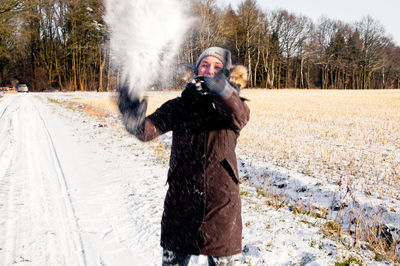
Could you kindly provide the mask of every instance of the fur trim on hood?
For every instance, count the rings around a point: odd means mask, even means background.
[[[230,73],[230,77],[229,81],[234,84],[238,86],[241,90],[242,89],[247,85],[248,77],[248,72],[246,67],[242,65],[235,65],[231,68]]]

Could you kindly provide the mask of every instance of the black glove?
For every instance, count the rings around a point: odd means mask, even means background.
[[[210,94],[210,90],[205,86],[204,81],[204,77],[200,76],[198,76],[191,82],[194,83],[194,87],[195,87],[197,92],[203,95],[207,95]]]
[[[128,93],[129,89],[128,85],[124,85],[119,88],[118,106],[121,113],[126,130],[131,134],[136,135],[143,131],[144,127],[144,123],[147,106],[147,101],[145,98],[141,101],[137,98],[131,100]]]
[[[211,93],[220,97],[223,99],[227,99],[233,93],[234,89],[231,85],[228,80],[228,78],[224,70],[220,70],[214,77],[204,77],[204,83],[207,88],[211,91]]]

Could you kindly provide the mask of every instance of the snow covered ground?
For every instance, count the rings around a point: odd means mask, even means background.
[[[160,265],[162,249],[159,244],[160,226],[164,196],[167,190],[166,179],[168,160],[159,150],[160,143],[167,144],[171,137],[166,136],[157,141],[142,143],[127,134],[116,116],[101,118],[88,115],[76,108],[66,108],[53,100],[67,102],[78,95],[71,93],[28,94],[4,94],[0,101],[0,265]],[[257,163],[257,158],[249,158],[239,153],[241,176],[248,177],[241,186],[243,213],[243,251],[235,257],[235,265],[333,265],[337,262],[349,262],[376,265],[391,264],[387,262],[375,260],[375,256],[366,243],[354,244],[354,239],[345,233],[338,237],[327,226],[329,220],[323,215],[312,215],[304,211],[294,211],[292,201],[308,204],[314,200],[322,203],[325,197],[331,199],[332,194],[325,194],[313,180],[294,171]],[[288,200],[276,199],[267,196],[264,190],[257,189],[255,185],[269,186],[287,196]],[[207,265],[205,256],[193,256],[189,265]],[[393,213],[391,224],[399,226],[398,213]],[[261,177],[266,174],[273,178],[267,185]],[[97,97],[88,93],[79,97]]]

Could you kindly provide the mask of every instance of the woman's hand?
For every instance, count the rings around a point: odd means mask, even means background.
[[[225,99],[229,98],[235,89],[233,88],[229,82],[225,73],[225,71],[221,70],[213,77],[204,77],[204,83],[205,85],[213,94]]]
[[[147,108],[147,99],[145,98],[141,100],[137,98],[132,100],[129,96],[129,87],[125,85],[119,88],[118,106],[121,113],[126,130],[131,134],[136,135],[142,131],[144,126],[144,122]]]

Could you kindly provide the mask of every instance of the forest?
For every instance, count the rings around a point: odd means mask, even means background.
[[[350,89],[388,89],[399,88],[400,72],[400,47],[396,45],[380,23],[369,15],[352,24],[322,16],[316,22],[305,16],[298,15],[287,10],[262,10],[256,0],[244,0],[235,10],[231,6],[219,7],[215,0],[182,0],[189,8],[191,15],[198,18],[186,36],[177,59],[177,65],[185,63],[193,63],[202,50],[210,46],[222,46],[231,50],[235,63],[246,65],[249,70],[249,87],[273,89],[289,88]],[[15,86],[18,82],[28,84],[31,91],[43,91],[51,89],[66,91],[112,91],[118,87],[118,68],[110,63],[110,52],[107,27],[103,21],[104,5],[103,0],[0,0],[0,86]],[[178,80],[170,86],[176,88]]]

